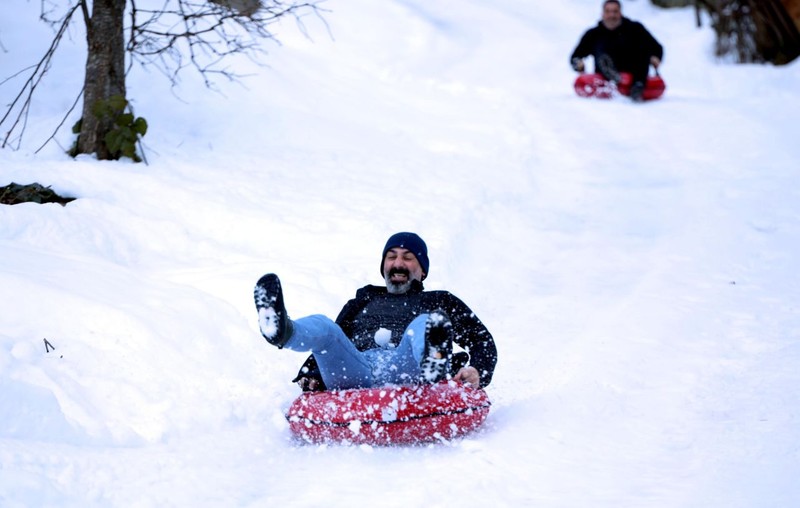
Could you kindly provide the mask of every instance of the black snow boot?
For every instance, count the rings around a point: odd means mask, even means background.
[[[640,102],[644,101],[643,94],[645,86],[643,82],[637,81],[632,85],[630,93],[631,99],[635,102]]]
[[[604,54],[599,56],[596,63],[597,69],[602,76],[608,81],[614,82],[615,84],[619,84],[621,77],[614,64],[610,56]]]
[[[258,316],[260,332],[269,343],[281,349],[291,337],[293,330],[292,322],[287,315],[283,299],[282,289],[278,276],[270,273],[261,277],[254,288],[254,298]]]
[[[452,324],[448,316],[441,310],[437,310],[430,313],[426,321],[425,336],[425,343],[422,360],[420,364],[421,382],[426,383],[435,383],[444,379],[448,373],[448,366],[452,353]]]

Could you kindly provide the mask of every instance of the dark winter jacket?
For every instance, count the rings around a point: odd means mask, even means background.
[[[439,309],[445,310],[453,325],[454,343],[469,353],[469,364],[477,369],[480,375],[481,386],[487,386],[491,381],[497,359],[497,351],[492,335],[474,313],[457,297],[446,291],[425,291],[422,282],[414,281],[409,291],[404,294],[389,294],[386,287],[369,285],[358,290],[355,297],[346,303],[335,321],[361,352],[379,347],[374,338],[379,328],[391,331],[391,345],[398,345],[406,328],[417,315]],[[296,379],[303,377],[313,378],[322,383],[313,355],[305,362]]]
[[[632,72],[638,80],[646,78],[651,56],[663,59],[663,47],[641,23],[623,17],[620,26],[613,30],[609,30],[600,22],[584,34],[571,56],[571,62],[576,58],[584,59],[590,55],[594,57],[595,69],[600,56],[606,54],[611,58],[618,72]]]

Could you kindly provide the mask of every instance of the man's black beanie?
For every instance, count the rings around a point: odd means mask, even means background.
[[[383,265],[386,254],[390,249],[397,247],[405,248],[414,254],[424,273],[423,279],[427,276],[429,267],[429,261],[427,247],[423,239],[414,233],[408,232],[401,232],[393,235],[389,238],[383,250],[381,261],[380,272],[382,277],[384,276]]]

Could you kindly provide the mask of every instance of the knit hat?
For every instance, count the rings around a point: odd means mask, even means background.
[[[408,232],[402,232],[392,235],[387,241],[382,254],[380,270],[381,276],[384,276],[383,263],[387,252],[391,249],[397,247],[405,248],[414,254],[421,267],[426,277],[427,276],[429,267],[429,260],[427,251],[427,247],[423,239],[414,233]]]

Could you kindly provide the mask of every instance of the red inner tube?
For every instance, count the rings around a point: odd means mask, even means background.
[[[574,83],[574,88],[577,94],[582,97],[611,98],[616,90],[621,95],[630,96],[630,88],[632,84],[632,76],[628,73],[622,72],[619,85],[615,87],[613,84],[605,80],[602,75],[591,73],[580,74],[576,79]],[[643,95],[643,100],[651,100],[656,99],[662,96],[666,88],[664,80],[660,76],[656,75],[654,76],[649,76],[645,84]]]
[[[391,386],[376,388],[303,393],[292,403],[286,414],[291,433],[302,442],[315,443],[362,443],[380,445],[408,444],[447,440],[467,434],[482,425],[488,415],[491,404],[484,390],[472,388],[451,380],[431,385],[403,386]]]

